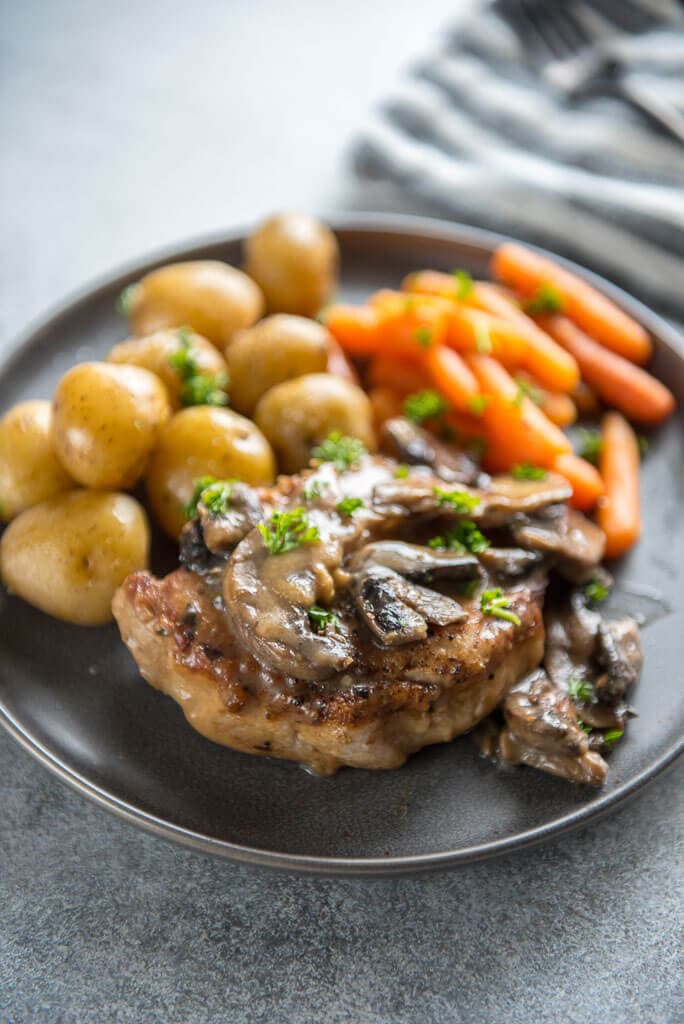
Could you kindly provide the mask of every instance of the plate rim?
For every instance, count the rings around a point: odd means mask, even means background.
[[[571,831],[618,808],[674,764],[684,750],[684,733],[632,778],[589,804],[551,821],[504,838],[455,850],[387,857],[341,857],[284,853],[217,839],[167,821],[128,803],[73,769],[50,751],[13,716],[0,696],[0,724],[29,754],[66,784],[106,810],[156,836],[206,854],[263,867],[310,874],[340,876],[383,876],[424,873],[486,859],[531,846]],[[64,317],[71,316],[80,305],[91,302],[101,292],[125,285],[155,264],[191,258],[207,247],[241,242],[252,227],[212,232],[180,243],[167,245],[102,274],[71,293],[38,316],[8,344],[6,355],[0,361],[0,376],[10,372],[27,347]],[[466,224],[407,214],[379,213],[336,213],[321,217],[335,232],[411,234],[455,244],[470,244],[490,249],[504,241],[517,241],[513,237]],[[648,306],[594,272],[537,245],[528,246],[553,258],[590,282],[633,315],[684,360],[684,341],[677,329]]]

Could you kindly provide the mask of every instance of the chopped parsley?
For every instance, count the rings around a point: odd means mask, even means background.
[[[547,283],[542,283],[528,300],[522,305],[525,312],[532,315],[540,313],[558,313],[563,311],[565,304],[564,299],[560,292],[553,286]]]
[[[331,612],[317,604],[313,604],[308,611],[309,618],[313,629],[317,632],[321,633],[326,631],[329,625],[333,630],[337,628],[339,624],[336,616]]]
[[[468,406],[473,415],[478,416],[482,416],[490,401],[489,396],[481,394],[469,399]]]
[[[394,478],[399,479],[404,479],[408,477],[410,472],[410,467],[405,464],[401,464],[394,470]]]
[[[138,283],[132,283],[124,288],[121,292],[116,303],[116,309],[122,316],[128,316],[131,312],[135,297],[135,293],[138,288]]]
[[[474,511],[479,504],[480,500],[478,496],[470,494],[464,491],[448,491],[439,487],[434,487],[433,492],[438,501],[439,505],[446,506],[460,514],[465,515]]]
[[[525,480],[536,481],[545,480],[548,474],[546,469],[534,465],[530,463],[521,463],[514,466],[511,471],[511,475],[517,480]]]
[[[457,299],[462,300],[467,298],[472,294],[474,287],[473,279],[470,273],[461,269],[456,269],[451,271],[456,283],[456,289],[455,293]]]
[[[527,378],[518,375],[514,378],[517,386],[517,392],[513,403],[520,408],[524,397],[529,398],[535,405],[540,406],[543,400],[543,394],[541,390],[530,382]]]
[[[592,699],[594,689],[591,683],[574,678],[568,679],[567,689],[568,695],[571,699],[586,703]]]
[[[450,411],[450,406],[438,392],[428,389],[407,396],[404,403],[403,410],[405,417],[418,425],[428,420],[435,419]]]
[[[313,501],[322,497],[323,492],[327,486],[327,482],[320,480],[315,480],[304,488],[303,494],[306,501]]]
[[[460,521],[445,531],[444,535],[436,536],[429,540],[428,546],[434,549],[441,549],[454,551],[461,554],[470,553],[476,554],[485,550],[490,546],[490,542],[480,531],[472,520],[465,519]]]
[[[487,615],[505,620],[517,626],[521,626],[521,620],[515,613],[509,610],[510,602],[509,598],[503,595],[501,588],[495,588],[483,592],[480,601],[480,606],[483,613]]]
[[[192,497],[188,503],[184,506],[183,511],[186,519],[190,520],[196,517],[198,513],[198,506],[200,502],[211,514],[218,515],[224,513],[230,500],[233,481],[219,480],[212,476],[203,476],[195,481]]]
[[[307,513],[303,507],[299,507],[290,512],[278,511],[273,513],[268,523],[258,523],[257,527],[269,552],[274,555],[280,555],[292,550],[303,544],[310,543],[317,540],[319,536],[317,527],[309,524]]]
[[[347,497],[337,503],[336,508],[343,516],[352,516],[354,512],[363,507],[364,507],[364,502],[361,498],[353,497]]]
[[[422,348],[429,348],[432,342],[432,330],[426,326],[421,326],[415,330],[415,339]]]
[[[177,332],[179,347],[169,357],[169,363],[176,371],[181,381],[180,400],[184,406],[206,405],[219,406],[227,405],[228,401],[226,390],[228,379],[225,373],[211,374],[204,373],[199,370],[197,358],[197,351],[192,344],[190,331],[186,328],[180,328]]]
[[[596,466],[603,448],[603,439],[600,430],[593,428],[580,428],[578,433],[579,447],[579,455]]]
[[[578,719],[577,725],[585,734],[589,735],[593,732],[593,727],[582,721]]]
[[[338,431],[332,431],[328,437],[312,450],[312,457],[322,462],[332,462],[338,470],[342,471],[358,464],[367,453],[366,448],[360,440],[354,437],[344,436]]]
[[[609,747],[616,743],[624,734],[624,730],[618,729],[610,729],[603,733],[602,740],[603,745]]]
[[[593,577],[584,587],[584,592],[587,599],[593,603],[600,603],[606,600],[609,595],[609,587],[597,577]]]
[[[493,346],[488,327],[484,321],[477,319],[475,327],[475,346],[478,353],[487,355],[492,353]]]

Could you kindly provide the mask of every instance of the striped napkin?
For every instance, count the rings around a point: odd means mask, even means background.
[[[538,243],[600,272],[679,320],[684,321],[684,146],[653,127],[638,113],[616,98],[594,97],[575,104],[569,102],[526,66],[521,42],[495,3],[486,5],[441,37],[437,50],[418,61],[374,115],[353,148],[356,173],[365,181],[392,183],[432,212]],[[621,37],[618,44],[626,72],[657,88],[661,96],[684,108],[684,17],[663,28]]]

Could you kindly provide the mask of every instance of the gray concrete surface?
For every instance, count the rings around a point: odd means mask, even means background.
[[[571,836],[521,854],[428,878],[374,882],[326,881],[269,874],[200,857],[137,832],[67,791],[3,734],[0,738],[0,1008],[1,1024],[149,1024],[347,1024],[560,1024],[675,1024],[684,1020],[680,946],[683,829],[682,765],[613,817]],[[5,0],[0,6],[0,247],[0,349],[31,319],[74,287],[129,258],[184,237],[244,222],[282,205],[323,210],[370,202],[350,186],[344,162],[345,145],[371,103],[459,5],[458,0],[429,0],[416,6],[371,0],[335,4],[326,0],[203,0],[193,3],[75,0]]]

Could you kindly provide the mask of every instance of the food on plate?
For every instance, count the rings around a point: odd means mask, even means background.
[[[122,311],[128,316],[134,335],[145,336],[165,328],[188,326],[222,350],[229,344],[236,332],[255,323],[263,312],[264,300],[258,284],[239,269],[217,260],[201,260],[169,264],[149,273],[138,282],[125,288],[120,301]]]
[[[304,317],[285,314],[278,314],[267,317],[235,337],[226,354],[231,384],[231,405],[243,415],[252,415],[259,399],[272,387],[285,381],[308,374],[325,372],[329,366],[331,336],[325,327],[313,320]]]
[[[167,390],[172,409],[195,405],[228,405],[228,370],[225,359],[212,343],[188,327],[171,329],[163,329],[144,337],[128,339],[114,346],[107,356],[107,362],[138,366],[154,373],[161,379]]]
[[[603,757],[630,715],[624,697],[639,673],[641,654],[636,626],[627,620],[604,621],[593,605],[605,541],[600,529],[566,504],[571,488],[551,472],[542,481],[487,476],[421,429],[403,420],[387,423],[384,446],[395,452],[420,451],[423,459],[406,473],[394,457],[364,454],[357,442],[350,455],[337,437],[314,458],[310,469],[263,490],[210,484],[198,494],[196,515],[181,536],[181,568],[163,580],[138,572],[125,582],[113,602],[118,625],[146,680],[178,701],[191,724],[209,738],[237,749],[300,761],[325,774],[342,766],[393,769],[426,744],[448,741],[488,718],[490,740],[501,757],[578,781],[601,785],[608,769]],[[544,617],[571,615],[592,619],[579,651],[570,625],[567,641],[556,639],[556,663],[545,646]],[[563,583],[560,604],[544,602],[550,576]],[[581,657],[580,691],[561,661]]]
[[[505,242],[492,255],[492,281],[474,280],[467,271],[419,270],[357,304],[330,301],[337,287],[338,245],[331,229],[306,214],[282,213],[265,220],[244,242],[245,270],[210,259],[162,266],[126,290],[120,301],[135,334],[111,348],[106,361],[78,364],[60,379],[52,402],[23,402],[0,420],[0,519],[13,520],[1,539],[0,566],[5,585],[37,607],[64,620],[92,625],[110,620],[112,602],[121,633],[148,682],[178,700],[189,722],[207,737],[236,749],[294,760],[327,774],[343,766],[395,768],[422,747],[475,729],[482,751],[504,762],[529,765],[577,782],[603,784],[608,754],[626,730],[643,655],[636,621],[600,614],[612,582],[601,562],[627,554],[641,534],[640,440],[628,421],[655,427],[673,413],[674,395],[642,367],[652,348],[645,330],[583,279],[538,252]],[[143,479],[153,521],[180,544],[180,568],[162,580],[147,572],[149,532],[143,507],[123,493]]]
[[[0,544],[0,573],[6,586],[35,606],[55,617],[68,622],[91,626],[107,623],[112,619],[111,605],[113,594],[128,575],[148,566],[149,528],[144,510],[134,498],[126,494],[101,491],[73,490],[53,497],[21,513],[4,531]]]
[[[84,486],[101,489],[125,489],[133,486],[142,476],[170,412],[166,389],[157,375],[136,366],[116,365],[103,362],[90,362],[77,365],[67,372],[58,383],[52,402],[52,434],[55,450],[60,460],[73,479]]]
[[[0,521],[10,521],[23,511],[59,493],[74,488],[74,482],[58,459],[53,447],[51,429],[52,414],[50,401],[34,400],[20,403],[8,411],[0,420]]]
[[[294,472],[307,466],[314,446],[335,431],[358,439],[370,449],[374,446],[371,405],[367,396],[361,388],[347,380],[333,375],[320,373],[305,375],[279,384],[268,390],[258,402],[254,415],[255,421],[274,449],[281,471]]]
[[[248,236],[245,246],[245,271],[261,287],[269,311],[297,314],[314,317],[331,298],[337,286],[339,263],[339,249],[334,233],[322,222],[307,214],[295,212],[282,212],[269,217]]]
[[[205,476],[242,480],[251,485],[263,485],[273,482],[275,471],[273,451],[265,437],[254,423],[229,409],[206,406],[198,406],[177,412],[163,428],[151,459],[145,479],[147,495],[155,519],[170,537],[177,539],[186,520],[185,510],[192,497],[196,481]]]

